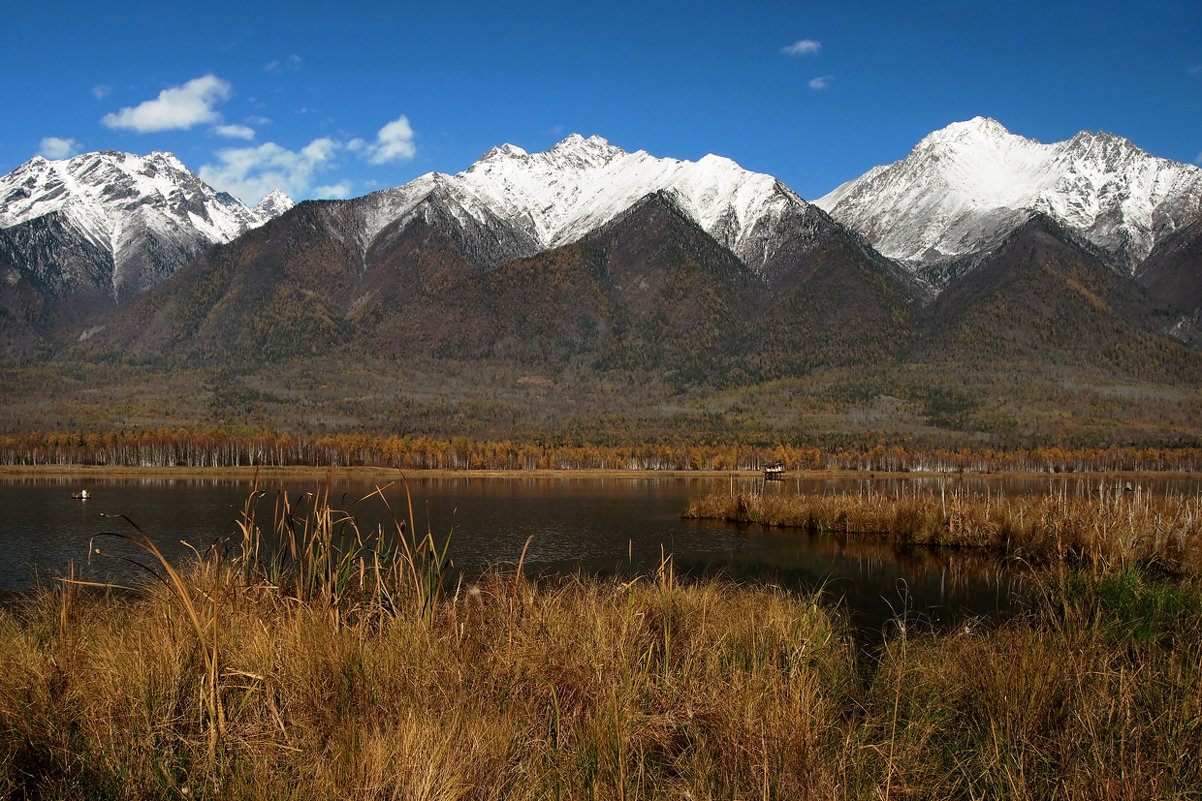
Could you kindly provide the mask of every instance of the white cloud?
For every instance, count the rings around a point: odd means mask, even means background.
[[[235,138],[247,140],[253,140],[255,136],[255,131],[249,126],[238,124],[216,126],[213,130],[220,136],[230,138]]]
[[[809,39],[804,39],[795,42],[781,49],[781,53],[787,55],[796,57],[796,56],[816,54],[821,50],[821,43],[815,40]]]
[[[232,194],[252,205],[272,190],[277,188],[298,199],[312,197],[343,198],[351,195],[354,184],[344,179],[331,180],[332,175],[319,185],[319,177],[337,169],[339,154],[352,153],[371,164],[380,164],[414,158],[416,152],[413,129],[404,115],[380,128],[373,142],[358,137],[344,140],[327,137],[314,139],[298,150],[290,150],[272,142],[254,146],[224,148],[215,152],[215,162],[201,166],[198,171],[200,178],[218,189]],[[214,131],[241,128],[246,126],[218,126]]]
[[[378,132],[375,142],[366,147],[369,163],[376,164],[412,159],[416,154],[416,147],[414,143],[414,133],[406,116],[402,115],[395,120],[386,124]]]
[[[343,145],[328,137],[323,137],[314,140],[304,147],[301,151],[301,155],[308,161],[314,163],[322,163],[331,160],[337,151]]]
[[[78,154],[82,149],[80,143],[72,138],[46,137],[41,140],[38,151],[43,156],[49,159],[62,159]]]
[[[220,190],[229,192],[252,205],[272,190],[278,188],[295,198],[308,197],[316,175],[334,166],[333,158],[342,146],[330,138],[315,139],[299,151],[292,151],[272,142],[253,147],[221,149],[215,153],[219,163],[202,165],[198,172],[201,179]]]
[[[92,87],[92,93],[97,100],[100,100],[112,93],[112,89],[110,86],[103,84],[99,84]]]
[[[344,183],[316,187],[313,191],[314,196],[326,199],[342,199],[347,198],[350,194],[350,187]]]
[[[808,83],[809,87],[814,90],[822,90],[827,88],[835,76],[831,75],[826,75],[813,78]]]
[[[100,122],[110,128],[133,130],[140,133],[167,130],[188,129],[199,124],[220,122],[221,116],[213,107],[231,96],[232,88],[229,83],[210,74],[192,80],[181,86],[164,90],[153,100],[146,101],[135,107],[126,107],[117,112],[105,115]]]
[[[1202,165],[1202,152],[1200,152],[1196,158],[1195,161],[1196,164]]]

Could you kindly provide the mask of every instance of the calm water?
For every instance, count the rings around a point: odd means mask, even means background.
[[[643,572],[654,570],[664,553],[672,555],[678,573],[701,574],[719,573],[742,580],[773,583],[804,591],[821,587],[866,629],[877,629],[902,612],[942,625],[955,625],[968,616],[996,618],[1011,613],[1022,597],[1022,577],[992,560],[961,554],[898,551],[887,545],[854,542],[723,524],[682,521],[679,516],[690,497],[717,489],[749,492],[763,487],[762,481],[721,479],[607,478],[415,479],[410,485],[418,531],[430,530],[440,543],[450,534],[450,555],[456,567],[469,572],[494,564],[516,563],[528,538],[527,567],[534,571]],[[132,562],[148,563],[137,550],[102,532],[134,533],[128,522],[101,514],[124,514],[155,538],[157,545],[175,559],[190,553],[181,540],[201,550],[237,532],[233,524],[251,491],[250,482],[206,479],[89,480],[0,479],[0,590],[25,590],[73,570],[97,581],[127,582],[145,573]],[[769,483],[766,492],[898,490],[904,485],[939,487],[940,479],[866,479]],[[1081,486],[1075,479],[985,482],[979,478],[962,486],[1012,493]],[[323,488],[321,480],[260,484],[268,492],[258,506],[261,521],[267,521],[281,491],[293,498]],[[374,490],[372,482],[336,481],[329,490],[333,504],[342,508]],[[353,507],[364,530],[390,524],[389,514],[377,497]],[[404,489],[396,484],[383,492],[393,511],[408,516]],[[1199,481],[1180,481],[1148,484],[1154,492],[1170,488],[1198,492]],[[89,501],[71,500],[72,491],[87,488],[93,496]],[[942,479],[947,487],[961,486],[953,479]]]

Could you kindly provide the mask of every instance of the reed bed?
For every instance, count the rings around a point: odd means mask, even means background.
[[[716,493],[693,499],[683,515],[693,519],[712,519],[801,529],[810,533],[885,538],[899,545],[986,549],[1039,564],[1059,562],[1082,563],[1105,569],[1139,565],[1190,576],[1202,576],[1202,497],[1182,494],[1158,495],[1132,488],[1103,489],[1079,494],[1068,491],[1014,495],[909,488],[893,494],[878,491],[836,494],[750,494]]]
[[[260,530],[251,501],[240,517],[242,540],[198,553],[194,562],[130,593],[66,582],[0,610],[0,796],[8,798],[485,799],[1126,798],[1189,797],[1202,784],[1202,594],[1197,585],[1130,570],[1100,576],[1070,572],[1049,581],[1039,608],[999,629],[971,625],[950,635],[922,631],[921,621],[900,619],[885,639],[866,650],[815,596],[713,580],[679,582],[667,554],[656,573],[629,581],[572,577],[535,583],[518,566],[498,567],[471,584],[445,584],[445,545],[398,522],[392,532],[361,532],[352,509],[334,510],[320,493],[301,502],[279,499],[273,519]]]

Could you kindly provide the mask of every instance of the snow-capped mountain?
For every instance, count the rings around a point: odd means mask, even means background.
[[[25,277],[58,293],[85,284],[114,300],[134,295],[160,282],[213,243],[226,242],[288,210],[293,202],[281,192],[273,192],[253,209],[227,193],[218,192],[203,182],[171,153],[154,152],[147,156],[107,151],[79,155],[65,160],[32,159],[0,179],[0,225],[8,241],[6,260],[25,273]]]
[[[1202,216],[1202,169],[1152,156],[1121,137],[1106,133],[1081,132],[1069,140],[1046,145],[1011,133],[995,120],[979,117],[933,132],[916,145],[904,160],[875,168],[812,202],[867,238],[881,253],[914,269],[955,262],[992,249],[1035,212],[1045,213],[1101,250],[1114,266],[1129,273],[1148,255],[1160,237]]]
[[[433,172],[402,186],[361,198],[362,242],[366,249],[385,228],[416,217],[451,214],[462,230],[474,232],[477,245],[487,251],[471,253],[479,262],[495,264],[516,256],[526,256],[578,240],[613,219],[650,194],[663,192],[698,225],[756,271],[770,260],[783,225],[799,217],[816,214],[805,201],[770,175],[747,171],[729,159],[709,154],[696,162],[654,157],[643,151],[629,153],[598,136],[585,138],[575,133],[545,152],[532,154],[510,143],[490,150],[468,169],[454,176]]]
[[[283,214],[295,205],[291,197],[279,189],[274,189],[263,198],[251,211],[252,215],[258,220],[249,227],[256,227]]]

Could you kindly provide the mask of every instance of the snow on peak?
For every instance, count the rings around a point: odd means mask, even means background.
[[[548,152],[560,155],[571,154],[588,160],[594,163],[605,163],[628,154],[619,147],[613,145],[606,139],[595,134],[585,138],[577,133],[573,133],[552,147]]]
[[[1067,141],[1046,144],[1011,133],[995,120],[980,117],[951,124],[924,137],[905,159],[872,170],[813,202],[866,237],[887,257],[918,265],[950,261],[993,247],[1034,211],[1044,212],[1077,231],[1131,269],[1151,251],[1158,229],[1172,229],[1198,214],[1202,188],[1202,172],[1191,166],[1152,157],[1120,136],[1083,131]]]
[[[768,175],[747,171],[729,159],[710,154],[696,162],[654,157],[642,150],[630,153],[599,136],[584,137],[575,132],[544,152],[529,153],[511,144],[492,149],[468,169],[454,176],[427,174],[407,185],[372,195],[365,222],[365,242],[370,242],[383,227],[412,213],[434,191],[449,194],[457,214],[466,214],[482,225],[496,216],[520,226],[526,238],[542,249],[569,244],[617,217],[644,197],[659,191],[670,193],[683,212],[753,267],[767,258],[763,244],[764,218],[778,219],[790,209],[805,209],[807,204]]]
[[[497,160],[509,158],[520,158],[529,154],[523,149],[511,144],[506,143],[498,147],[494,147],[481,156],[477,163]]]
[[[953,143],[968,143],[1003,139],[1015,136],[997,121],[991,118],[977,116],[970,120],[952,123],[945,127],[929,134],[920,141],[915,149],[943,146]]]
[[[168,260],[159,266],[168,270],[178,269],[186,258],[215,243],[229,241],[286,209],[279,204],[252,210],[228,194],[219,193],[202,181],[173,154],[159,151],[144,156],[110,150],[80,154],[63,160],[33,159],[0,179],[0,228],[9,228],[54,213],[102,251],[112,254],[114,269],[112,290],[115,297],[122,295],[125,265]],[[176,256],[162,256],[168,251],[176,252]]]
[[[60,161],[36,157],[0,179],[0,227],[10,227],[56,211],[63,213],[102,245],[128,224],[125,220],[134,214],[152,218],[159,215],[167,227],[184,226],[194,229],[211,242],[228,241],[250,228],[267,221],[237,200],[206,185],[172,153],[156,151],[144,156],[110,150],[80,154]],[[281,192],[267,208],[279,206],[280,196],[292,203]]]
[[[293,207],[295,203],[290,196],[277,188],[268,193],[254,208],[253,212],[265,222],[281,215]]]

